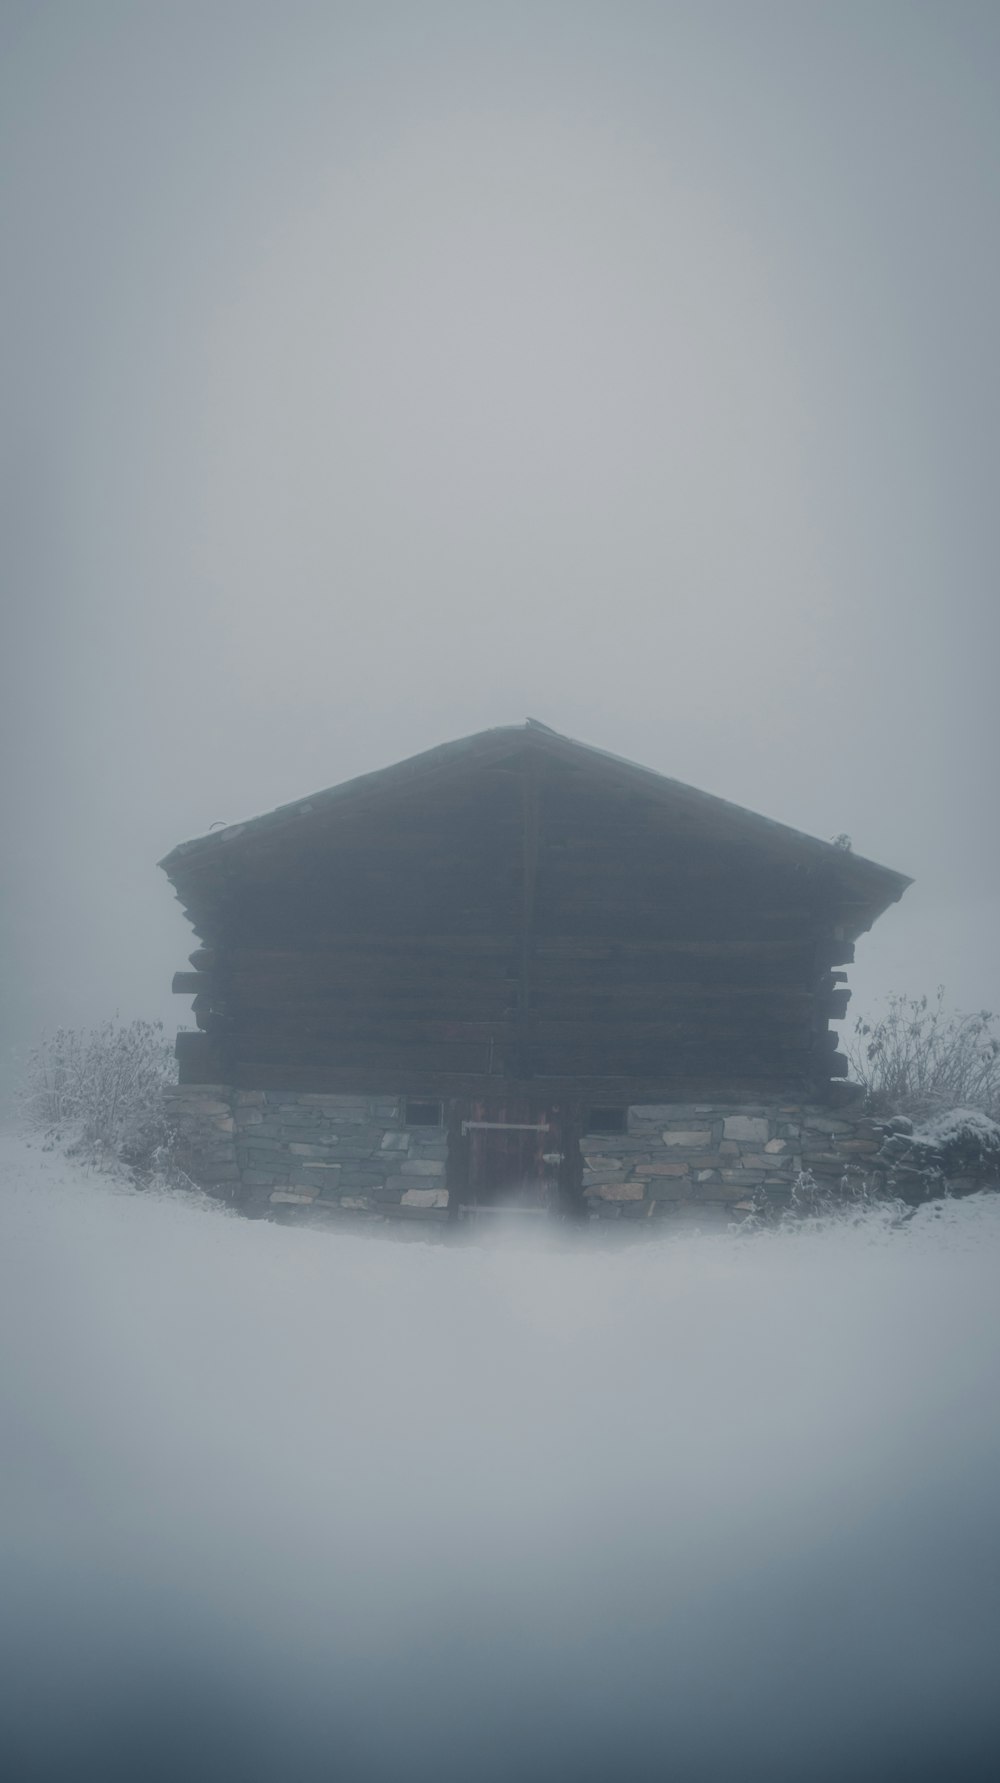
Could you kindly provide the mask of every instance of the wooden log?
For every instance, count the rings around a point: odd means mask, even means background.
[[[397,974],[387,967],[371,966],[336,971],[300,969],[261,973],[235,971],[218,975],[227,988],[247,999],[273,1001],[288,997],[339,997],[363,994],[379,996],[388,1003],[395,999],[425,992],[452,997],[474,997],[479,994],[494,998],[516,993],[516,980],[504,974],[487,971],[477,977],[443,973],[432,969],[402,971]]]
[[[223,1054],[213,1043],[209,1035],[200,1032],[182,1031],[176,1036],[175,1053],[178,1063],[178,1076],[180,1084],[219,1083],[228,1083],[232,1081],[227,1072],[227,1063]]]
[[[239,1088],[293,1090],[302,1093],[354,1093],[368,1095],[407,1095],[437,1098],[449,1096],[482,1097],[520,1093],[555,1102],[576,1097],[617,1106],[631,1103],[754,1102],[805,1100],[816,1091],[817,1078],[800,1072],[692,1075],[668,1074],[539,1075],[528,1079],[504,1078],[474,1072],[460,1073],[422,1070],[410,1064],[391,1071],[372,1065],[341,1067],[291,1061],[278,1062],[243,1059],[234,1062],[225,1081]]]
[[[642,1040],[668,1036],[714,1043],[729,1039],[754,1044],[790,1039],[806,1041],[816,1030],[811,1004],[805,1002],[794,1013],[775,1013],[757,1008],[721,1003],[695,1019],[689,1010],[662,1008],[652,1011],[619,1010],[613,1018],[585,1019],[577,1013],[567,1017],[562,1012],[530,1011],[527,1018],[535,1035],[554,1042],[571,1044],[612,1035]],[[482,1016],[473,1011],[462,1012],[457,1018],[434,1009],[394,1014],[387,1018],[380,1013],[372,1014],[363,1004],[347,1007],[337,1004],[319,1008],[307,1005],[284,1005],[269,1009],[252,1008],[230,1001],[227,1006],[240,1030],[305,1038],[325,1034],[367,1035],[373,1038],[400,1036],[413,1040],[449,1027],[484,1037],[511,1030],[511,1014]]]
[[[839,940],[828,942],[824,950],[824,956],[827,964],[831,967],[854,963],[855,958],[855,943]]]
[[[809,1026],[818,1006],[825,1022],[827,1005],[804,992],[793,997],[765,993],[737,996],[624,991],[617,996],[588,993],[564,994],[535,991],[527,1008],[533,1021],[565,1028],[673,1024],[716,1031],[735,1028],[752,1033],[774,1028]],[[501,1024],[513,1017],[516,1000],[510,992],[459,996],[427,990],[393,998],[359,989],[346,994],[264,991],[229,992],[223,999],[211,992],[211,1001],[223,1004],[242,1020],[257,1025],[278,1022],[326,1023],[388,1027],[422,1021],[468,1021]]]
[[[474,995],[481,990],[493,993],[516,989],[517,977],[513,961],[490,962],[474,972],[461,958],[444,965],[433,959],[356,956],[342,959],[306,955],[284,964],[235,962],[214,976],[244,994],[277,997],[287,994],[344,994],[356,991],[378,992],[388,998],[428,987],[443,994]],[[792,997],[812,994],[814,985],[803,964],[767,974],[758,964],[697,960],[653,962],[644,972],[639,961],[555,963],[535,957],[530,963],[529,980],[534,993],[554,996],[621,995],[628,993],[722,996],[786,995]]]
[[[722,1078],[762,1071],[774,1075],[790,1074],[805,1075],[814,1068],[814,1062],[806,1050],[769,1053],[749,1048],[720,1054],[718,1049],[686,1049],[665,1046],[640,1048],[610,1047],[572,1054],[532,1047],[528,1054],[531,1075],[542,1077],[552,1075],[570,1078],[584,1078],[614,1075],[636,1076],[642,1074],[709,1078],[715,1072]],[[418,1054],[413,1063],[423,1065]]]
[[[808,1048],[745,1048],[693,1047],[665,1044],[657,1046],[605,1046],[573,1051],[529,1046],[530,1075],[555,1075],[568,1078],[614,1075],[680,1075],[710,1078],[752,1073],[815,1075],[815,1058]],[[228,1043],[236,1062],[256,1061],[279,1067],[307,1068],[312,1064],[334,1067],[364,1066],[390,1075],[400,1069],[444,1075],[471,1072],[498,1078],[513,1071],[511,1056],[501,1047],[477,1043],[424,1043],[415,1047],[345,1040],[314,1042],[305,1047],[237,1033]]]
[[[427,1019],[416,1017],[391,1022],[339,1015],[313,1018],[282,1012],[267,1020],[237,1012],[231,1018],[234,1029],[242,1036],[272,1041],[276,1044],[300,1045],[313,1042],[383,1044],[389,1047],[414,1046],[441,1041],[482,1043],[514,1041],[519,1026],[514,1019],[502,1020]]]
[[[792,1016],[802,1014],[814,1000],[815,993],[806,985],[712,984],[624,981],[616,985],[566,982],[560,983],[536,978],[533,985],[533,1001],[536,1009],[545,1007],[573,1012],[591,1007],[609,1012],[647,1007],[673,1009],[695,1019],[700,1011],[710,1018],[725,1009],[743,1012],[746,1019],[752,1019],[755,1011]]]
[[[807,1041],[811,1029],[805,1016],[795,1021],[760,1019],[751,1011],[741,1020],[723,1004],[710,1020],[695,1022],[685,1014],[673,1020],[667,1011],[654,1020],[636,1019],[587,1023],[576,1018],[565,1020],[536,1016],[531,1026],[538,1040],[570,1045],[600,1042],[611,1034],[618,1040],[631,1040],[638,1044],[671,1038],[686,1043],[714,1044],[729,1041],[751,1044],[765,1044],[771,1041]]]
[[[643,960],[659,956],[688,955],[723,959],[747,955],[772,961],[791,953],[810,954],[814,938],[789,937],[750,941],[722,937],[706,940],[691,937],[634,939],[626,933],[616,937],[554,933],[536,936],[536,956],[568,956],[575,960],[588,955],[611,959],[637,957]]]
[[[469,992],[460,995],[416,987],[398,996],[387,995],[382,987],[359,986],[341,994],[318,992],[312,996],[302,990],[285,996],[273,991],[230,989],[225,994],[232,1008],[260,1020],[272,1019],[284,1013],[315,1019],[349,1017],[391,1022],[411,1014],[439,1019],[506,1019],[515,1003],[509,991],[500,990],[488,994]]]
[[[317,1043],[303,1050],[255,1037],[248,1044],[247,1037],[237,1034],[233,1040],[233,1056],[236,1063],[252,1059],[278,1067],[317,1064],[331,1067],[370,1066],[390,1074],[406,1069],[414,1069],[446,1075],[457,1072],[490,1075],[490,1057],[488,1044],[426,1043],[414,1048],[346,1041],[321,1045]]]
[[[467,955],[477,957],[490,954],[517,959],[517,939],[514,932],[446,932],[439,929],[381,934],[358,930],[338,931],[326,927],[305,937],[286,932],[284,945],[242,942],[227,952],[226,959],[234,965],[269,962],[279,966],[326,953],[331,958],[351,958],[366,952],[376,959],[392,954],[404,961],[413,954]],[[615,961],[691,955],[709,959],[751,957],[772,962],[794,953],[811,962],[816,944],[815,933],[757,938],[671,936],[631,937],[626,930],[619,934],[569,933],[554,931],[535,935],[535,958],[565,956],[574,962],[589,957]],[[826,955],[834,944],[825,943]]]
[[[860,1085],[842,1079],[816,1085],[816,1100],[825,1105],[835,1108],[845,1108],[853,1104],[857,1105],[862,1101],[864,1093]]]
[[[212,980],[205,974],[197,972],[185,972],[181,971],[174,974],[171,987],[174,994],[185,995],[196,995],[211,989]]]

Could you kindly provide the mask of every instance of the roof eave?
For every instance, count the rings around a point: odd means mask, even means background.
[[[585,757],[642,782],[654,793],[668,794],[714,811],[758,838],[772,837],[780,846],[835,868],[841,881],[855,886],[866,911],[875,910],[868,924],[900,897],[913,882],[912,878],[834,844],[605,750],[559,733],[531,718],[522,724],[500,726],[452,741],[279,806],[269,812],[180,843],[158,863],[175,886],[187,869],[199,870],[222,862],[233,844],[257,840],[355,797],[467,760],[486,759],[529,737],[547,753],[558,756]]]

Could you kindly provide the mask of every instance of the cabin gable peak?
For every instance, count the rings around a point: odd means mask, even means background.
[[[159,863],[173,883],[225,862],[227,875],[264,848],[269,853],[320,831],[335,833],[339,817],[402,796],[418,799],[449,779],[491,770],[573,776],[670,809],[680,825],[826,871],[873,911],[870,920],[902,895],[911,878],[830,842],[595,746],[561,734],[534,717],[520,723],[499,726],[439,745],[386,767],[360,775],[178,845]]]

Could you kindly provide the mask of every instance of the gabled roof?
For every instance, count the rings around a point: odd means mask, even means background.
[[[177,889],[224,865],[231,870],[241,859],[249,865],[262,844],[266,850],[285,833],[289,839],[326,816],[411,786],[413,790],[461,768],[490,765],[517,750],[542,759],[587,769],[607,782],[645,793],[690,814],[698,813],[718,832],[759,845],[807,866],[829,865],[848,903],[864,907],[865,918],[854,932],[868,926],[913,880],[836,844],[822,840],[611,753],[560,734],[530,718],[525,723],[494,728],[437,746],[386,768],[370,772],[285,805],[263,815],[179,844],[159,863]]]

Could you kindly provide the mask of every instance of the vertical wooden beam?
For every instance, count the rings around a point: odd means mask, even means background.
[[[520,917],[516,1063],[517,1077],[523,1081],[531,1075],[530,1059],[532,1018],[531,977],[534,948],[534,923],[540,837],[540,800],[536,761],[532,754],[527,752],[522,770],[522,892]]]
[[[446,1104],[447,1155],[445,1181],[449,1197],[447,1215],[448,1222],[458,1224],[461,1206],[468,1197],[468,1181],[470,1148],[468,1135],[462,1132],[462,1122],[468,1112],[471,1116],[472,1103],[463,1099],[451,1098]]]
[[[559,1196],[560,1210],[571,1218],[586,1219],[588,1210],[583,1195],[583,1163],[581,1137],[585,1129],[585,1106],[577,1101],[567,1101],[561,1105],[561,1139],[562,1161],[559,1171]]]

